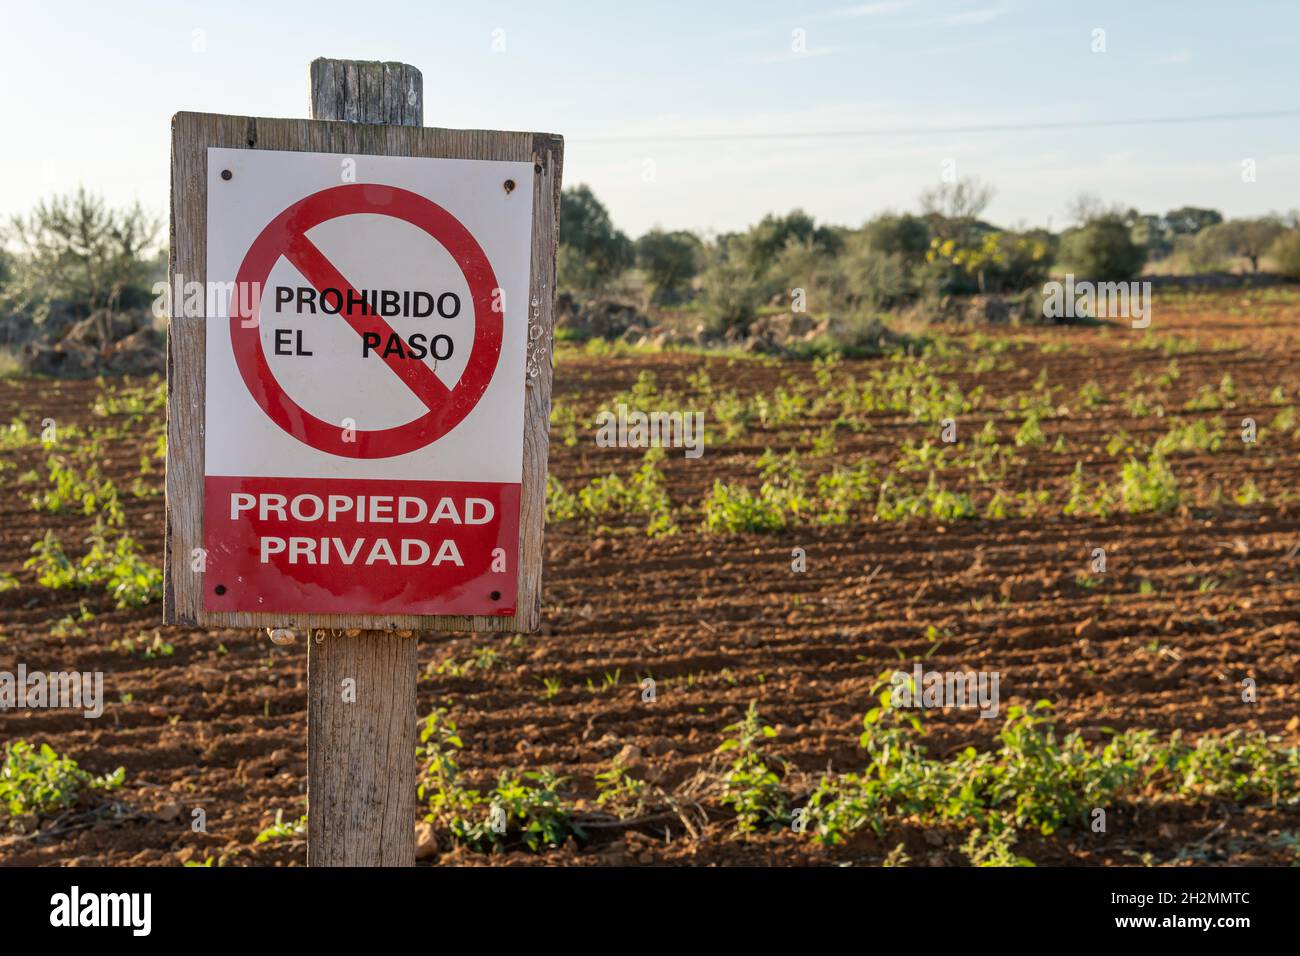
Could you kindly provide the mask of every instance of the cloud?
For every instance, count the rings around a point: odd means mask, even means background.
[[[911,0],[882,0],[882,2],[876,2],[828,11],[818,15],[818,18],[828,19],[849,18],[858,18],[882,15],[897,12],[911,6]]]
[[[961,13],[951,13],[944,17],[940,17],[934,22],[941,23],[945,26],[966,26],[972,23],[987,23],[995,20],[1003,14],[1012,12],[1010,7],[987,7],[977,10],[965,10]]]
[[[840,51],[842,47],[830,46],[808,48],[802,51],[787,50],[783,52],[760,54],[742,58],[739,62],[743,63],[764,65],[795,61],[807,58],[814,58],[832,55]]]
[[[1185,50],[1180,50],[1169,53],[1159,58],[1154,62],[1158,65],[1177,65],[1189,62],[1192,58],[1192,52]]]

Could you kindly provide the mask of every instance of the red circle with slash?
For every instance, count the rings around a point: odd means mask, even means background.
[[[378,331],[383,337],[395,333],[383,318],[364,306],[350,310],[346,305],[347,293],[355,290],[305,234],[315,226],[338,217],[359,214],[389,215],[424,230],[450,253],[466,279],[473,303],[475,324],[470,356],[458,382],[448,389],[424,361],[396,359],[387,365],[429,411],[402,425],[376,430],[345,429],[342,425],[317,418],[294,401],[276,379],[266,359],[260,333],[260,296],[232,295],[230,327],[234,355],[242,377],[255,401],[277,425],[295,438],[319,450],[347,458],[386,458],[413,452],[444,436],[463,420],[483,396],[498,365],[503,333],[502,312],[494,306],[498,283],[485,253],[468,229],[448,211],[427,198],[401,188],[376,184],[345,184],[311,194],[283,211],[262,230],[245,256],[237,276],[236,289],[264,290],[271,271],[281,257],[287,258],[314,287],[339,289],[346,303],[338,314],[359,334]]]

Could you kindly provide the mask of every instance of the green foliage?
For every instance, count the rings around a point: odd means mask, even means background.
[[[31,549],[33,556],[24,563],[24,568],[36,571],[39,584],[50,589],[103,587],[114,599],[118,608],[141,607],[162,598],[162,571],[147,562],[139,553],[135,541],[128,533],[122,532],[112,542],[106,537],[104,524],[98,521],[87,539],[91,549],[76,562],[66,555],[59,540],[51,529]]]
[[[969,236],[966,240],[933,238],[925,259],[942,279],[940,292],[1006,292],[1039,287],[1046,280],[1052,259],[1053,249],[1051,237],[1045,233],[1019,235],[997,230],[990,230]]]
[[[37,493],[30,501],[34,510],[55,513],[79,512],[87,516],[101,510],[107,525],[121,526],[124,521],[117,490],[111,480],[102,474],[97,464],[91,463],[82,474],[65,457],[52,455],[47,460],[51,488]]]
[[[1174,511],[1181,503],[1181,493],[1176,479],[1163,456],[1153,452],[1144,463],[1132,457],[1123,466],[1121,480],[1121,502],[1125,510],[1131,513],[1168,513]]]
[[[756,495],[743,485],[734,485],[715,480],[710,496],[704,502],[705,529],[711,533],[770,532],[781,530],[811,510],[806,493],[806,478],[794,452],[778,457],[769,450],[759,460],[761,483]]]
[[[635,818],[644,814],[649,793],[646,781],[632,776],[621,762],[613,760],[609,769],[595,774],[595,781],[598,793],[597,802],[599,806],[613,811],[620,819]]]
[[[1189,423],[1181,420],[1175,420],[1166,434],[1157,439],[1152,448],[1155,453],[1164,456],[1183,453],[1215,453],[1220,450],[1225,439],[1225,431],[1221,423],[1217,421],[1211,423],[1204,419],[1199,419]]]
[[[769,214],[747,232],[728,238],[727,244],[745,265],[754,281],[762,281],[780,253],[792,243],[811,243],[824,252],[833,254],[839,251],[841,241],[835,230],[825,226],[817,226],[813,217],[797,209],[784,216]]]
[[[842,843],[852,833],[868,827],[883,835],[889,822],[907,817],[928,827],[955,826],[975,828],[963,849],[976,865],[1024,865],[1010,850],[1017,832],[1029,828],[1048,835],[1063,827],[1084,829],[1091,809],[1142,793],[1167,792],[1177,796],[1268,800],[1275,804],[1300,801],[1300,748],[1281,748],[1274,738],[1240,732],[1201,738],[1194,747],[1185,744],[1179,731],[1162,743],[1151,730],[1108,731],[1103,744],[1090,744],[1077,732],[1057,736],[1047,702],[1009,708],[994,751],[978,752],[971,746],[948,758],[932,758],[917,740],[923,730],[915,715],[894,707],[888,672],[875,686],[881,703],[864,716],[861,742],[869,761],[863,773],[825,776],[806,804],[807,831],[824,846]]]
[[[1270,248],[1269,254],[1277,271],[1285,277],[1295,280],[1300,280],[1300,229],[1293,228],[1278,235]]]
[[[303,814],[298,819],[286,822],[283,818],[283,809],[276,809],[275,823],[259,832],[254,841],[255,845],[283,839],[305,837],[307,830],[307,815]]]
[[[95,789],[110,790],[121,786],[124,778],[124,768],[119,768],[111,774],[97,777],[80,768],[73,758],[60,755],[47,744],[34,747],[25,740],[19,739],[5,744],[5,761],[0,767],[0,804],[12,817],[30,813],[45,815],[73,806],[84,791]]]
[[[915,265],[923,261],[930,246],[930,228],[924,219],[907,213],[900,215],[888,213],[875,217],[862,228],[868,247],[882,254],[899,256],[904,262]]]
[[[636,264],[645,274],[652,291],[651,301],[660,304],[677,301],[699,270],[702,245],[694,234],[684,231],[668,232],[655,229],[635,240]]]
[[[47,319],[52,302],[67,302],[82,314],[148,302],[148,290],[143,286],[153,265],[147,257],[160,229],[158,221],[146,214],[138,203],[120,210],[108,207],[103,200],[80,188],[74,193],[40,201],[29,215],[12,217],[7,233],[15,248],[11,279],[0,290],[0,311],[26,315],[38,324]]]
[[[737,828],[742,833],[752,832],[764,825],[774,829],[788,821],[787,800],[776,768],[784,769],[779,758],[765,754],[761,745],[763,741],[777,736],[776,729],[761,722],[755,702],[751,702],[742,720],[723,729],[730,734],[717,749],[718,753],[734,752],[735,756],[722,781],[721,803],[735,811]]]
[[[1145,261],[1145,250],[1131,238],[1129,227],[1120,215],[1113,213],[1103,213],[1082,226],[1063,233],[1061,244],[1061,258],[1081,277],[1097,282],[1130,280],[1139,273]]]
[[[1063,508],[1063,514],[1068,516],[1085,515],[1106,519],[1114,509],[1115,501],[1105,482],[1097,482],[1090,490],[1085,479],[1082,461],[1077,462],[1069,480],[1069,488],[1067,501]]]
[[[606,208],[585,184],[563,190],[561,198],[558,281],[561,288],[585,292],[601,290],[634,262],[634,250],[631,241],[613,225]]]
[[[875,509],[875,519],[882,521],[900,521],[912,519],[931,519],[939,521],[948,521],[978,517],[980,513],[967,493],[949,491],[940,485],[935,473],[931,472],[926,485],[920,488],[904,483],[883,482],[880,486]]]
[[[1259,260],[1283,231],[1282,223],[1272,216],[1253,219],[1236,219],[1211,225],[1200,230],[1180,245],[1191,265],[1200,270],[1220,268],[1230,258],[1244,258],[1251,262],[1252,272],[1258,272]]]
[[[561,845],[571,836],[586,838],[559,793],[565,780],[548,771],[531,771],[520,774],[505,769],[499,774],[496,785],[487,794],[464,786],[456,753],[464,747],[456,726],[442,707],[427,716],[417,752],[422,768],[416,796],[428,807],[427,820],[446,828],[456,840],[479,852],[519,840],[534,852]],[[504,827],[494,827],[493,810]]]
[[[754,276],[751,268],[744,260],[718,244],[706,248],[704,258],[705,266],[700,276],[702,299],[702,316],[707,330],[714,334],[724,334],[734,329],[739,333],[745,333],[756,316],[758,308],[764,300],[762,285]]]

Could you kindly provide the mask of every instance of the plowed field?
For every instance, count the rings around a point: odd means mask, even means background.
[[[902,811],[831,846],[785,824],[742,833],[712,787],[732,757],[714,751],[751,702],[776,733],[764,742],[791,807],[801,805],[824,771],[861,772],[868,760],[858,742],[878,677],[892,668],[999,673],[1002,712],[993,720],[957,707],[926,709],[922,743],[935,759],[994,746],[1009,707],[1050,700],[1057,729],[1100,743],[1111,729],[1200,736],[1262,730],[1280,749],[1300,742],[1300,420],[1296,416],[1300,295],[1274,290],[1160,296],[1148,331],[1117,325],[947,331],[919,354],[814,363],[679,352],[564,350],[556,370],[551,473],[571,496],[611,472],[627,481],[642,466],[644,449],[597,447],[590,419],[603,404],[705,411],[709,442],[699,459],[670,448],[657,463],[677,534],[648,535],[649,516],[621,505],[548,522],[542,633],[420,639],[419,713],[445,706],[465,744],[457,756],[465,779],[486,790],[501,770],[551,769],[566,777],[565,796],[588,821],[585,837],[537,854],[514,842],[488,855],[455,844],[442,829],[424,859],[444,863],[878,863],[900,844],[914,865],[964,865],[968,826],[935,825]],[[76,449],[119,489],[125,524],[150,562],[162,562],[162,461],[141,472],[163,423],[147,381],[0,380],[0,423],[78,428],[48,445],[11,438],[0,450],[0,568],[12,581],[0,594],[0,669],[104,671],[106,712],[96,721],[62,710],[0,713],[0,739],[45,742],[96,774],[126,768],[121,788],[43,820],[40,831],[0,835],[0,863],[16,864],[304,863],[301,836],[254,842],[280,811],[287,822],[305,813],[305,643],[274,647],[261,632],[162,629],[159,603],[119,610],[104,589],[48,589],[24,565],[33,544],[52,529],[70,555],[82,554],[91,516],[32,509],[31,497],[49,488],[46,459]],[[1110,806],[1104,834],[1082,825],[1021,832],[1014,852],[1039,864],[1294,863],[1300,811],[1293,801],[1218,793],[1180,796],[1139,785]],[[769,469],[769,480],[802,500],[771,531],[704,529],[715,481],[762,496],[759,456],[796,454]],[[672,799],[621,821],[597,803],[596,778],[619,753],[629,772]],[[868,476],[865,494],[838,498],[816,481],[840,467]],[[1167,480],[1123,466],[1149,466],[1159,441]],[[192,808],[205,809],[207,833],[191,832]],[[1084,479],[1067,515],[1076,464]],[[1241,438],[1248,417],[1259,429],[1254,443]]]

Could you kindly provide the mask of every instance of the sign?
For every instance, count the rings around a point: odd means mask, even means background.
[[[173,118],[168,406],[168,452],[164,622],[205,626],[427,630],[533,630],[539,623],[551,363],[550,356],[562,140],[549,134],[437,128],[179,113]],[[390,65],[361,64],[356,69],[388,91]],[[321,98],[349,94],[322,76]]]
[[[204,483],[205,609],[216,611],[510,615],[516,609],[534,167],[532,163],[380,156],[342,157],[330,153],[211,148],[207,152],[207,272],[211,289],[231,290],[209,302],[207,322]]]

